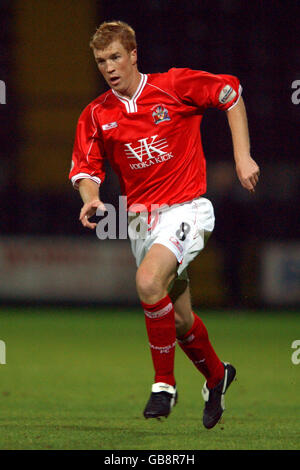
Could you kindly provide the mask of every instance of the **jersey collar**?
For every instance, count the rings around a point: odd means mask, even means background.
[[[129,113],[133,113],[137,112],[137,101],[143,90],[146,84],[148,76],[145,74],[139,74],[141,75],[141,79],[139,83],[138,87],[135,93],[131,99],[126,98],[123,96],[119,94],[114,90],[111,90],[114,94],[119,100],[125,104],[126,110]]]

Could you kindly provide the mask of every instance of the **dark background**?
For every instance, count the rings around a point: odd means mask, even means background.
[[[239,76],[248,115],[252,155],[262,169],[259,186],[254,196],[242,189],[234,173],[231,140],[224,113],[214,110],[208,110],[202,125],[202,134],[208,169],[208,197],[214,202],[216,216],[215,243],[224,251],[223,266],[225,287],[228,293],[228,303],[238,304],[241,300],[240,269],[243,250],[249,245],[249,252],[255,259],[256,247],[267,241],[297,241],[300,235],[299,212],[300,203],[299,130],[300,105],[292,103],[292,82],[300,79],[299,28],[300,6],[299,1],[244,1],[232,0],[200,1],[190,0],[183,2],[163,0],[83,2],[91,11],[86,33],[81,35],[76,26],[84,22],[78,7],[79,2],[74,2],[74,17],[68,0],[65,19],[52,17],[47,12],[52,2],[46,1],[23,16],[33,36],[20,35],[22,2],[0,1],[0,79],[6,82],[6,105],[0,105],[1,170],[0,175],[1,207],[0,229],[1,235],[71,235],[94,237],[92,233],[86,233],[77,220],[81,204],[78,194],[72,190],[68,177],[76,121],[81,111],[91,100],[104,91],[105,86],[94,65],[88,45],[89,37],[103,20],[120,19],[129,23],[137,32],[139,68],[142,73],[163,72],[172,67],[185,67]],[[101,194],[105,202],[117,203],[118,185],[116,178],[109,172]],[[70,93],[73,77],[81,73],[87,63],[90,71],[84,75],[87,91]],[[64,90],[55,92],[50,80],[48,92],[39,92],[38,78],[45,68],[48,78],[53,71],[52,83]],[[30,112],[43,109],[48,115],[40,129],[31,123]],[[29,63],[22,63],[22,49],[31,42],[40,46],[32,50]],[[35,78],[24,92],[22,73],[28,66]],[[67,109],[66,118],[58,119],[55,127],[56,115]],[[50,75],[45,67],[53,62]],[[55,36],[63,28],[63,33],[56,41]],[[47,52],[52,43],[54,53]],[[61,37],[66,39],[63,51]],[[61,62],[54,63],[61,53]],[[53,28],[53,23],[57,22],[57,29]],[[41,167],[35,169],[36,161]],[[45,63],[45,53],[49,55]]]

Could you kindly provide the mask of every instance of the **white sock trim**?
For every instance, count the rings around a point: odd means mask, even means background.
[[[164,391],[173,395],[175,395],[176,391],[175,387],[165,383],[161,382],[157,382],[152,385],[152,392],[155,393],[161,392]]]

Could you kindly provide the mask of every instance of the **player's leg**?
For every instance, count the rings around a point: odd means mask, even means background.
[[[186,283],[186,287],[182,294],[177,299],[174,304],[175,314],[176,336],[180,347],[198,369],[205,376],[209,389],[214,387],[224,378],[224,367],[213,348],[209,339],[207,330],[201,318],[193,312],[192,308],[190,290],[189,285],[187,281],[177,281],[173,284],[175,289],[177,282]],[[172,298],[172,293],[169,294]]]
[[[174,305],[175,313],[176,338],[183,336],[192,326],[194,319],[192,308],[190,292],[189,287],[189,281],[186,279],[179,279],[177,278],[173,284],[172,288],[170,290],[169,295]]]
[[[153,304],[159,301],[160,299],[168,294],[168,290],[169,284],[176,278],[177,262],[176,256],[164,245],[156,243],[152,245],[142,261],[136,273],[136,285],[138,294],[141,301],[149,304]]]
[[[236,375],[236,369],[230,364],[224,363],[219,359],[210,342],[206,328],[203,322],[192,310],[189,286],[184,290],[174,303],[177,340],[181,348],[198,369],[205,377],[206,381],[203,387],[202,394],[205,401],[205,406],[203,414],[203,423],[205,427],[209,429],[215,426],[220,419],[225,408],[224,397],[226,391]],[[176,285],[176,280],[174,286]]]
[[[155,374],[151,395],[144,411],[145,418],[156,418],[168,415],[176,401],[177,394],[175,385],[174,368],[174,361],[176,340],[175,319],[174,306],[168,294],[168,287],[170,283],[176,275],[177,264],[177,260],[174,254],[165,246],[158,244],[154,244],[149,250],[143,260],[138,269],[136,277],[136,284],[137,290],[145,315],[146,326]]]

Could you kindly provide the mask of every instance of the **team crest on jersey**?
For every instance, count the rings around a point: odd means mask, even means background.
[[[152,113],[152,116],[156,125],[162,122],[169,121],[171,120],[168,111],[164,105],[160,104],[155,107]]]

